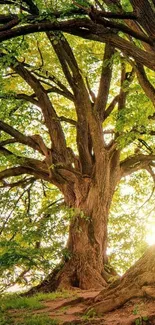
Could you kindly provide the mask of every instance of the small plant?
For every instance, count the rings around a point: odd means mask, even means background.
[[[88,310],[85,315],[84,314],[82,318],[84,319],[82,320],[88,320],[93,318],[96,317],[96,313],[94,309],[92,308]]]
[[[135,320],[135,325],[143,325],[143,321],[147,321],[148,319],[148,317],[146,316],[141,316]]]
[[[138,305],[136,305],[133,311],[134,316],[135,315],[139,315],[139,316],[135,321],[135,325],[143,325],[143,321],[147,321],[148,319],[148,317],[146,316],[142,316],[140,308]]]

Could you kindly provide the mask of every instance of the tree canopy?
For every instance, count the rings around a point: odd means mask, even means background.
[[[28,0],[24,1],[10,0],[0,2],[0,86],[0,161],[1,217],[0,224],[1,276],[9,278],[3,286],[22,281],[27,282],[29,278],[35,282],[50,271],[61,257],[65,265],[74,255],[73,243],[78,250],[81,233],[87,233],[91,245],[97,252],[101,249],[105,267],[110,262],[115,268],[123,272],[146,248],[144,237],[147,220],[146,216],[148,207],[144,202],[150,200],[149,214],[153,208],[155,153],[154,144],[155,96],[154,79],[155,61],[155,0],[112,0],[72,1]],[[109,262],[106,257],[107,247],[107,225],[110,206],[111,210],[109,222]],[[85,287],[77,274],[74,284]],[[131,188],[131,194],[127,194],[124,182]],[[136,219],[136,211],[142,206],[142,211]],[[65,246],[68,230],[70,234],[67,248]],[[99,238],[100,229],[103,229],[103,239]]]

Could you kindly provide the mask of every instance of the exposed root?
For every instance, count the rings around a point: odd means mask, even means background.
[[[101,290],[107,286],[107,282],[100,273],[89,264],[85,259],[83,260],[76,255],[64,264],[64,263],[57,266],[54,270],[42,283],[31,289],[30,290],[27,294],[27,295],[31,295],[36,293],[39,292],[51,292],[56,290],[59,289],[59,290],[64,289],[70,290],[74,288],[79,288],[85,290],[92,289],[97,289]]]
[[[136,297],[146,297],[155,298],[155,245],[148,249],[144,255],[127,271],[121,279],[119,284],[117,281],[110,285],[105,289],[101,291],[99,295],[95,299],[95,304],[91,307],[98,313],[104,313],[109,312],[121,306],[129,300]]]

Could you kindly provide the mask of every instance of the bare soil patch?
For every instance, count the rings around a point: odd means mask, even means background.
[[[50,301],[44,302],[46,309],[41,310],[45,313],[45,310],[52,319],[57,319],[60,324],[67,325],[83,324],[88,325],[98,324],[101,325],[146,325],[155,325],[155,300],[145,298],[141,299],[137,298],[132,300],[128,302],[122,307],[111,312],[98,316],[93,315],[93,311],[89,314],[86,313],[87,308],[91,305],[93,299],[98,293],[98,291],[86,291],[78,290],[76,293],[78,297],[74,298],[58,299],[54,301]]]

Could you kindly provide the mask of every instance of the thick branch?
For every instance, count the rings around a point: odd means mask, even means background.
[[[122,63],[121,70],[121,77],[120,92],[118,100],[118,109],[119,111],[125,108],[125,106],[127,95],[127,91],[124,90],[124,83],[126,80],[126,67],[124,63]]]
[[[111,45],[119,49],[129,56],[134,58],[138,62],[143,64],[153,70],[155,69],[155,55],[151,53],[147,53],[128,41],[111,32],[107,29],[100,25],[98,25],[86,18],[81,18],[77,19],[72,19],[67,21],[57,22],[44,22],[26,25],[15,28],[8,31],[2,32],[0,34],[0,42],[9,39],[19,36],[28,34],[36,32],[60,30],[68,33],[73,35],[77,35],[86,39],[95,40],[104,43],[110,42]],[[153,42],[148,38],[148,43],[153,46]]]
[[[99,117],[97,118],[96,114],[92,110],[92,106],[88,92],[77,63],[72,50],[67,40],[63,38],[63,40],[58,42],[56,46],[59,52],[60,53],[56,52],[59,58],[62,68],[66,68],[65,64],[68,64],[66,78],[70,78],[71,84],[70,84],[73,90],[75,98],[75,105],[77,116],[77,144],[79,153],[79,157],[83,173],[89,175],[92,171],[92,152],[90,148],[90,137],[93,144],[93,148],[96,159],[96,161],[100,161],[99,155],[104,148],[103,132],[102,131],[101,121]],[[107,54],[106,52],[106,57],[111,57],[111,52],[110,48]],[[68,72],[72,71],[72,75],[68,76]],[[60,43],[60,48],[58,47]],[[63,57],[61,56],[63,52]],[[73,86],[72,84],[73,80]]]
[[[11,21],[15,18],[17,17],[17,15],[9,14],[11,15],[0,14],[0,24],[5,24]]]
[[[77,121],[74,120],[70,118],[64,117],[66,116],[59,116],[59,120],[63,122],[66,122],[70,124],[75,126],[76,128],[77,124]]]
[[[0,147],[0,154],[1,152],[4,156],[8,156],[13,155],[13,153],[7,149],[3,147]]]
[[[91,19],[95,22],[104,26],[105,27],[111,28],[111,29],[123,32],[128,35],[140,40],[144,42],[149,43],[150,41],[148,37],[143,33],[140,33],[132,29],[121,23],[115,22],[112,20],[101,18],[104,17],[104,13],[103,11],[103,15],[101,11],[95,10],[95,8],[92,8],[92,9],[89,15]]]
[[[154,154],[148,155],[139,154],[137,155],[131,156],[127,158],[123,161],[122,160],[120,167],[121,165],[121,171],[122,177],[132,174],[132,173],[141,169],[146,169],[149,165],[151,162],[155,160],[155,156]]]
[[[104,118],[105,119],[111,114],[119,100],[119,95],[116,95],[105,111]]]
[[[137,47],[132,43],[111,32],[108,31],[101,26],[100,25],[100,29],[98,26],[94,25],[94,32],[91,27],[90,29],[84,28],[75,28],[76,22],[75,24],[70,31],[70,28],[63,28],[64,31],[70,34],[79,36],[85,39],[88,39],[96,41],[103,43],[109,43],[116,48],[120,50],[127,56],[132,57],[136,61],[153,70],[155,70],[155,56],[153,53],[144,51]],[[153,45],[152,41],[150,45]]]
[[[72,101],[74,100],[74,98],[72,94],[68,92],[66,92],[62,90],[57,87],[53,87],[55,86],[52,87],[47,90],[46,89],[46,93],[55,93],[60,95]],[[38,79],[41,83],[51,86],[51,85],[50,83],[40,79]]]
[[[80,71],[72,50],[69,45],[69,44],[64,36],[62,40],[58,39],[56,45],[54,41],[56,36],[54,33],[47,33],[47,35],[50,41],[59,60],[62,67],[62,69],[67,80],[74,93],[76,92],[77,87],[76,85],[78,81],[78,78],[82,79],[81,78]]]
[[[91,111],[91,104],[88,92],[85,85],[79,68],[73,52],[67,40],[63,35],[63,40],[58,40],[56,45],[53,39],[54,33],[48,33],[48,37],[57,55],[61,65],[65,76],[73,91],[74,95],[74,100],[77,116],[77,143],[82,171],[83,173],[88,174],[91,172],[92,163],[91,158],[91,154],[89,151],[88,135],[89,131],[88,124],[88,119],[87,117],[88,111]]]
[[[35,105],[40,107],[39,104],[39,102],[34,98],[34,94],[30,95],[27,95],[23,93],[19,94],[11,94],[7,93],[9,94],[5,93],[7,94],[3,93],[5,94],[0,94],[0,98],[3,99],[3,98],[6,99],[10,99],[8,98],[12,99],[13,98],[19,100],[24,100],[29,102]]]
[[[150,165],[145,169],[148,171],[152,178],[155,184],[155,174],[153,170]],[[154,192],[154,187],[153,190]]]
[[[96,98],[95,93],[93,92],[90,86],[89,81],[87,76],[86,79],[86,83],[89,94],[94,105]]]
[[[116,12],[112,12],[102,11],[104,10],[100,11],[94,8],[93,7],[93,11],[97,14],[95,15],[99,15],[100,17],[116,19],[122,19],[120,20],[126,19],[133,20],[137,20],[137,16],[132,12],[120,12],[114,13]],[[49,13],[49,18],[61,18],[73,16],[77,15],[78,17],[80,16],[87,15],[85,14],[89,11],[81,8],[76,8],[70,7],[69,9],[64,12],[64,9],[63,11],[59,11],[57,10]],[[13,17],[17,17],[17,15],[6,15],[0,15],[0,23],[2,22],[6,22],[10,21]],[[37,8],[36,7],[36,12],[33,11],[33,16],[35,15],[37,16],[32,18],[34,19],[37,18],[37,17],[39,13]],[[13,4],[13,2],[11,1],[6,1],[0,1],[0,4],[5,4],[5,3],[9,4]],[[25,8],[21,10],[27,10],[27,8],[23,7]],[[28,1],[23,1],[26,2],[28,5]],[[9,19],[10,17],[11,16],[11,19]],[[30,18],[28,17],[27,17],[28,19]],[[31,12],[32,14],[32,9]],[[7,17],[7,16],[8,16],[8,20]],[[2,16],[2,20],[1,18]]]
[[[46,158],[42,161],[37,159],[24,157],[18,155],[18,156],[13,153],[7,149],[3,147],[0,147],[0,151],[3,155],[8,156],[12,155],[16,158],[16,162],[22,169],[17,169],[11,168],[6,170],[5,174],[5,169],[2,173],[2,177],[3,179],[3,175],[9,175],[7,177],[20,175],[20,171],[22,171],[21,175],[24,173],[33,175],[37,178],[43,179],[47,181],[49,181],[56,185],[58,180],[60,182],[59,176],[55,174],[54,170],[51,167],[52,163],[52,159],[50,155],[48,155],[48,150],[45,146],[42,139],[39,135],[35,135],[37,136],[31,136],[34,137],[35,141],[39,144],[42,151],[42,153],[44,153]],[[6,174],[9,172],[6,172],[10,169],[10,174]],[[15,174],[12,174],[14,171],[15,169]],[[18,173],[19,170],[19,174]]]
[[[151,7],[151,6],[148,0],[130,0],[137,17],[138,17],[138,21],[140,24],[151,37],[155,37],[155,14]]]
[[[48,75],[45,76],[42,74],[36,71],[32,71],[35,75],[40,77],[44,80],[40,80],[41,82],[45,82],[43,81],[48,79],[47,84],[50,85],[51,88],[47,90],[47,92],[55,92],[62,95],[72,101],[74,100],[74,98],[73,94],[69,91],[67,87],[63,85],[61,81],[56,77],[55,76],[48,73],[48,71],[46,71],[44,72]],[[59,88],[53,86],[51,87],[51,82],[57,85]],[[49,84],[48,82],[49,80]]]
[[[29,174],[35,176],[37,178],[43,179],[47,181],[49,181],[49,175],[46,173],[42,171],[33,170],[33,169],[26,167],[12,167],[14,168],[10,168],[0,172],[0,180],[10,177],[17,176],[25,174]]]
[[[103,60],[103,64],[102,69],[100,81],[98,93],[95,103],[94,110],[96,110],[98,112],[101,119],[102,121],[104,118],[104,114],[108,98],[109,91],[112,74],[112,62],[111,62],[113,54],[114,54],[114,49],[111,45],[107,43],[105,47],[105,51]]]
[[[17,18],[12,19],[10,22],[9,22],[5,24],[2,26],[0,26],[0,32],[8,30],[14,27],[15,26],[17,26],[19,22],[19,19]]]
[[[40,152],[41,153],[43,152],[41,151],[39,146],[37,144],[30,136],[26,136],[24,135],[20,132],[11,126],[4,122],[0,120],[0,130],[2,130],[16,139],[17,142],[27,145],[36,150]]]
[[[25,178],[16,182],[10,183],[7,182],[3,180],[3,182],[1,179],[1,181],[3,185],[1,187],[0,185],[0,189],[3,188],[7,188],[5,187],[12,188],[21,186],[24,187],[30,184],[34,183],[35,179],[34,177],[27,177],[29,178]]]
[[[66,160],[66,144],[64,134],[56,113],[48,96],[46,91],[34,75],[23,66],[23,64],[18,62],[12,68],[29,84],[34,91],[38,99],[38,101],[43,113],[45,121],[45,123],[49,131],[50,136],[53,144],[53,149],[54,149],[62,154],[62,158]]]
[[[0,172],[0,180],[10,177],[17,176],[24,174],[29,174],[29,170],[28,168],[20,167],[12,167],[14,168],[10,168]]]
[[[34,2],[35,1],[29,0],[24,0],[24,2],[28,5],[30,10],[32,14],[38,15],[39,13],[39,11],[37,7]]]
[[[35,135],[31,137],[30,136],[30,140],[35,141],[35,142],[39,147],[43,155],[44,153],[45,157],[44,161],[39,160],[31,158],[29,158],[14,154],[14,153],[7,149],[1,146],[0,147],[0,153],[1,153],[5,156],[14,156],[16,159],[16,163],[21,166],[23,167],[27,167],[33,169],[34,171],[38,170],[38,172],[42,171],[50,175],[51,178],[52,174],[51,166],[52,162],[52,158],[47,147],[45,145],[42,139],[39,135]],[[11,143],[11,141],[6,141],[8,140],[0,142],[4,145],[5,144]],[[13,140],[15,139],[10,139]]]
[[[148,79],[144,69],[142,65],[141,64],[137,64],[135,68],[136,68],[136,72],[137,74],[138,80],[145,93],[149,98],[152,102],[155,107],[155,89],[151,83]]]
[[[8,139],[0,142],[0,147],[2,147],[8,144],[14,143],[18,141],[14,138],[12,139]]]
[[[131,12],[111,12],[98,10],[93,7],[92,9],[93,13],[97,16],[106,18],[119,19],[123,20],[123,19],[127,20],[125,19],[137,20],[137,15],[136,17],[135,13]]]
[[[132,19],[132,20],[127,18],[124,22],[130,29],[131,30],[137,32],[138,34],[143,36],[146,37],[146,33],[145,33],[143,28],[140,25],[137,20],[138,20],[138,18],[136,15],[136,20]],[[147,42],[146,44],[143,40],[142,43],[142,44],[145,50],[150,52],[151,51],[153,50],[153,45],[151,49],[151,47]],[[117,2],[117,9],[119,13],[123,14],[124,12],[124,10],[119,0]],[[107,6],[108,4],[110,8],[111,3],[110,2],[112,1],[107,0]],[[130,38],[130,33],[128,36],[129,40]],[[114,0],[115,5],[116,4],[116,0]],[[135,12],[134,13],[135,15]]]

